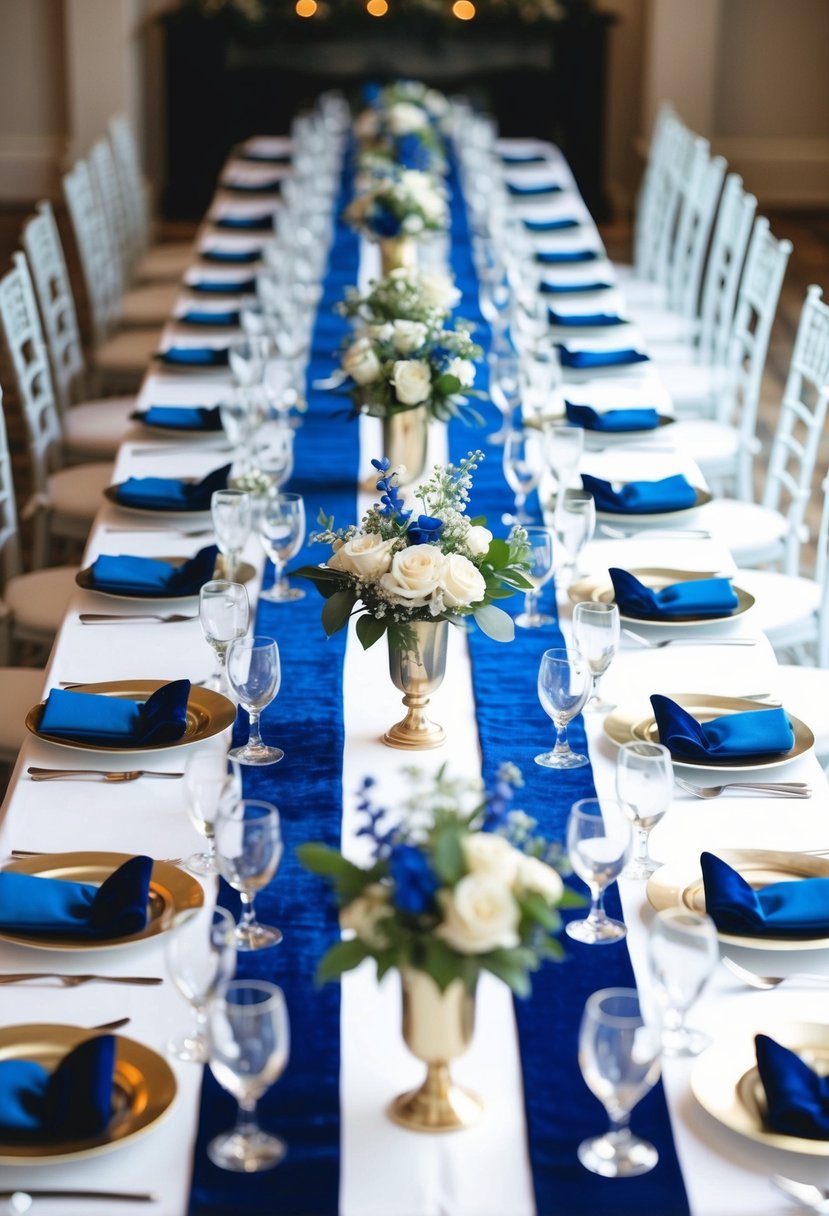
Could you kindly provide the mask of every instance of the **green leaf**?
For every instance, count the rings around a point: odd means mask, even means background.
[[[314,583],[317,589],[327,599],[342,587],[342,576],[329,568],[324,566],[304,566],[292,572],[292,575],[305,578]]]
[[[588,902],[586,898],[577,892],[566,886],[565,885],[563,893],[559,900],[559,908],[577,908],[585,906]]]
[[[492,604],[485,604],[475,610],[473,615],[477,625],[486,635],[496,641],[507,642],[514,640],[514,623],[512,618],[506,613]]]
[[[433,386],[437,391],[443,395],[448,396],[459,392],[462,386],[458,377],[445,372],[436,379]]]
[[[531,992],[531,985],[524,960],[520,951],[516,950],[500,950],[479,956],[480,965],[485,968],[508,985],[513,992],[520,998],[527,998]]]
[[[462,877],[466,870],[465,860],[461,842],[462,833],[458,824],[446,823],[435,834],[433,844],[432,867],[445,885],[453,886]]]
[[[486,564],[491,566],[495,569],[501,568],[507,566],[510,560],[510,552],[508,544],[505,540],[495,537],[490,543],[485,559]]]
[[[346,904],[358,896],[371,883],[383,876],[384,870],[383,865],[376,865],[368,870],[361,869],[347,859],[337,850],[315,842],[298,845],[296,852],[299,861],[308,870],[330,880],[334,885],[341,903]]]
[[[561,921],[556,908],[551,907],[541,894],[535,892],[526,891],[521,896],[518,901],[523,913],[534,922],[549,931],[554,932],[560,928]]]
[[[427,972],[436,983],[441,992],[445,991],[451,982],[459,976],[459,959],[455,952],[442,940],[433,936],[428,936],[423,943],[423,954],[422,969]]]
[[[352,590],[340,590],[335,592],[327,599],[323,608],[321,617],[323,626],[327,635],[331,636],[345,626],[350,616],[356,602],[356,597]]]
[[[356,624],[356,634],[364,650],[368,650],[386,631],[386,622],[367,613],[358,618]]]
[[[317,968],[316,979],[318,984],[337,979],[345,972],[353,969],[371,955],[371,951],[361,939],[355,938],[350,940],[337,943],[328,950],[321,960]]]

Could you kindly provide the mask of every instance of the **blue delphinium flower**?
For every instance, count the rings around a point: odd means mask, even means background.
[[[401,228],[401,220],[388,205],[384,200],[380,199],[374,202],[371,213],[371,229],[380,237],[395,237],[399,235]]]
[[[402,525],[412,514],[411,510],[404,510],[404,501],[400,496],[397,485],[395,472],[388,475],[381,477],[376,483],[376,489],[381,492],[380,502],[382,506],[381,515],[387,518],[396,517]],[[383,473],[388,471],[390,463],[388,459],[384,457],[381,462],[371,461]]]
[[[362,99],[365,104],[374,108],[379,108],[379,104],[383,87],[379,81],[367,81],[362,88]]]
[[[395,160],[404,168],[422,171],[429,171],[432,160],[432,155],[430,150],[416,133],[408,133],[398,138],[395,142]]]
[[[412,915],[419,915],[432,910],[439,883],[432,869],[428,858],[421,850],[411,845],[401,844],[393,848],[390,859],[390,871],[394,884],[393,903],[400,911]]]
[[[437,518],[422,514],[417,517],[416,523],[410,524],[407,535],[412,544],[426,544],[438,541],[442,533],[444,525],[443,521]]]

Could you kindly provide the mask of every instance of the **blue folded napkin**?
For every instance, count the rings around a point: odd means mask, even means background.
[[[568,421],[587,430],[612,433],[655,429],[659,424],[659,415],[657,410],[651,407],[623,408],[606,411],[599,411],[590,406],[565,401],[565,410]]]
[[[245,182],[241,181],[225,182],[220,183],[223,189],[239,193],[271,193],[277,191],[281,188],[281,178],[276,178],[262,182]]]
[[[794,745],[794,732],[783,707],[777,707],[729,714],[701,723],[683,708],[667,697],[655,693],[650,699],[661,743],[667,746],[672,755],[698,760],[726,760],[788,753]]]
[[[829,934],[829,878],[819,877],[773,883],[755,891],[744,878],[724,861],[711,853],[703,852],[700,858],[705,893],[706,911],[721,932],[746,936],[784,937],[801,935],[822,936]]]
[[[217,432],[222,430],[222,425],[219,407],[185,407],[156,405],[131,415],[134,419],[148,426],[198,432]]]
[[[659,590],[649,588],[629,572],[618,568],[610,568],[609,573],[614,589],[616,602],[622,614],[648,620],[672,620],[687,617],[718,617],[730,615],[738,606],[738,598],[728,578],[708,578],[694,579],[669,585]]]
[[[566,327],[597,327],[612,326],[626,323],[625,319],[616,314],[602,312],[578,314],[563,314],[548,306],[548,317],[551,324]]]
[[[157,358],[163,363],[174,366],[213,367],[227,366],[229,362],[229,351],[227,347],[222,348],[204,347],[177,347],[173,346],[157,353]]]
[[[269,212],[264,214],[255,216],[239,215],[223,215],[213,221],[214,226],[222,229],[231,230],[266,231],[273,227],[273,214]]]
[[[234,281],[218,281],[203,279],[193,282],[188,282],[186,285],[189,290],[207,294],[247,294],[254,293],[256,289],[256,281],[255,277]]]
[[[184,735],[187,723],[187,704],[190,691],[190,680],[180,679],[161,686],[144,702],[123,698],[56,688],[51,690],[42,710],[37,727],[38,733],[68,740],[114,747],[152,746],[176,742]]]
[[[199,482],[187,482],[172,478],[148,477],[131,477],[116,488],[116,499],[119,504],[140,509],[175,512],[183,511],[190,512],[210,510],[212,493],[216,490],[226,488],[231,465],[227,465],[211,472]]]
[[[179,565],[155,558],[126,555],[103,555],[98,557],[89,570],[93,588],[98,591],[145,598],[160,598],[198,595],[202,586],[213,578],[219,549],[214,545],[204,548],[192,558]]]
[[[292,156],[291,152],[276,152],[266,153],[244,152],[240,158],[246,161],[255,163],[278,164],[287,164],[291,162]]]
[[[536,261],[545,264],[575,264],[593,261],[599,258],[599,252],[593,249],[577,249],[575,250],[546,250],[536,251],[535,256]]]
[[[611,284],[602,281],[569,283],[542,281],[537,289],[543,294],[572,294],[582,292],[602,291],[611,289]]]
[[[573,229],[580,226],[580,221],[574,218],[546,219],[532,219],[524,218],[523,222],[526,228],[531,232],[541,233],[555,231],[560,231]]]
[[[240,314],[238,309],[231,309],[224,311],[204,311],[196,309],[190,309],[178,318],[180,323],[200,326],[237,327],[240,322]]]
[[[519,153],[501,153],[501,162],[506,165],[529,165],[543,163],[548,159],[544,154],[527,154],[523,155]]]
[[[767,1109],[765,1121],[772,1131],[782,1134],[817,1140],[829,1140],[829,1077],[819,1075],[798,1055],[766,1035],[759,1034],[754,1037],[758,1071],[766,1095]]]
[[[93,884],[6,871],[0,872],[0,928],[10,932],[48,935],[65,933],[74,937],[94,939],[117,939],[142,932],[147,924],[147,912],[153,859],[139,854],[122,864],[98,887]]]
[[[200,255],[203,260],[216,263],[249,264],[260,260],[261,254],[259,250],[233,250],[213,248],[200,251]]]
[[[560,343],[559,348],[560,365],[574,369],[590,369],[630,365],[649,361],[649,355],[632,348],[623,348],[612,350],[573,350]]]
[[[617,492],[610,482],[582,473],[583,488],[594,496],[597,511],[603,511],[616,514],[638,514],[661,513],[690,508],[697,503],[697,491],[681,474],[655,481],[633,481],[623,484]]]
[[[519,185],[508,183],[507,186],[508,191],[511,195],[519,197],[530,197],[562,192],[563,187],[559,184],[553,183],[526,185]]]
[[[112,1094],[116,1047],[114,1035],[94,1035],[69,1051],[51,1073],[36,1061],[21,1059],[0,1061],[0,1130],[27,1140],[85,1139],[100,1135],[108,1125],[112,1111]]]

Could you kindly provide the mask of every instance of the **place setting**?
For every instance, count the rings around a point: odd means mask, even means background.
[[[169,601],[173,603],[184,602],[198,597],[202,587],[210,581],[227,577],[226,560],[215,544],[203,548],[192,557],[177,556],[99,555],[92,564],[80,570],[76,576],[77,586],[96,595],[120,599]],[[247,584],[256,574],[255,568],[249,562],[235,561],[233,571],[234,582]]]
[[[629,570],[611,566],[605,574],[598,573],[576,580],[568,589],[569,599],[575,604],[582,602],[617,603],[622,621],[659,630],[699,628],[705,629],[742,616],[754,605],[754,597],[746,590],[734,585],[732,579],[712,572],[652,567],[634,567]]]

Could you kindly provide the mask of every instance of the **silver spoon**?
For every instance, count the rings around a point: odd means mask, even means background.
[[[786,1195],[802,1205],[819,1213],[829,1213],[829,1192],[812,1184],[804,1183],[776,1174],[770,1178],[773,1185]]]
[[[676,784],[686,791],[702,799],[711,799],[719,796],[727,789],[746,790],[774,795],[781,797],[812,797],[812,788],[805,783],[800,782],[784,783],[768,783],[734,782],[710,786],[698,786],[675,776]]]
[[[657,640],[653,640],[646,638],[632,630],[623,627],[621,631],[624,635],[647,648],[660,649],[673,644],[682,645],[693,645],[750,646],[756,646],[756,640],[752,638],[723,638],[679,637]]]
[[[811,973],[792,973],[787,976],[761,976],[743,967],[727,956],[722,956],[723,965],[748,986],[763,991],[773,990],[782,983],[789,981],[815,981],[825,983],[829,982],[829,975],[823,975]]]

